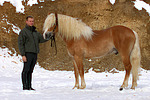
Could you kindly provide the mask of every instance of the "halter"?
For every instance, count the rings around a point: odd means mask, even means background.
[[[57,48],[55,38],[55,33],[51,38],[51,48],[53,45],[53,40],[54,42],[56,53],[55,55],[57,55]],[[55,13],[56,23],[55,27],[54,27],[53,32],[53,34],[55,30],[58,25],[58,17],[57,13]]]
[[[58,17],[57,13],[55,13],[56,23],[55,28],[54,26],[53,32],[53,34],[56,28],[57,25],[58,27]]]

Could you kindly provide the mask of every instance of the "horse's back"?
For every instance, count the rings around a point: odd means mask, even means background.
[[[112,34],[123,35],[128,35],[132,36],[130,35],[134,36],[134,35],[133,31],[129,28],[121,25],[116,25],[118,26],[114,26],[108,29],[112,29],[110,30],[114,33]]]
[[[107,40],[114,42],[118,42],[119,43],[128,41],[126,40],[131,41],[135,41],[135,35],[133,31],[129,28],[121,25],[116,25],[118,26],[114,26],[103,30],[96,30],[92,31],[94,32],[94,34],[92,38],[94,40],[99,40],[97,41],[103,40],[101,41]]]

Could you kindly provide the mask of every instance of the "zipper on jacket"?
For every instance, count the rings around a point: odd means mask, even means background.
[[[35,38],[33,34],[33,31],[32,34],[33,40],[35,45],[36,53],[38,53],[37,46],[36,45]]]

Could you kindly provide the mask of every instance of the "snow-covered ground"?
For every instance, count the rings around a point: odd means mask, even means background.
[[[135,90],[131,90],[130,88],[131,86],[131,82],[132,78],[130,78],[129,83],[129,88],[122,90],[124,91],[119,91],[119,87],[120,87],[123,81],[125,72],[123,71],[116,71],[119,73],[108,73],[110,72],[97,73],[93,72],[91,68],[88,73],[85,74],[85,78],[87,86],[87,88],[82,90],[80,89],[72,89],[74,85],[74,72],[70,71],[49,71],[42,68],[37,64],[34,71],[33,76],[33,88],[37,89],[35,90],[37,91],[22,91],[21,75],[23,64],[21,60],[21,56],[14,53],[14,54],[4,46],[0,48],[0,100],[150,100],[150,71],[149,71],[142,69],[141,70],[140,80],[138,82],[138,86]],[[16,12],[19,12],[24,13],[24,7],[21,2],[22,0],[0,0],[0,5],[3,5],[4,1],[8,1],[12,3],[16,8]],[[137,0],[133,3],[135,3],[135,7],[139,10],[144,9],[149,13],[150,13],[150,5],[149,5],[142,1],[138,0]],[[37,0],[29,0],[28,5],[37,4]],[[17,34],[20,29],[18,27],[16,31],[16,26],[12,24],[16,32]],[[6,22],[10,25],[11,23],[5,18],[3,18],[3,21],[8,21]],[[111,4],[115,4],[115,0],[110,0]],[[45,0],[40,0],[41,2]]]
[[[82,90],[83,89],[72,89],[74,85],[74,72],[70,71],[49,71],[42,68],[37,64],[33,73],[33,88],[37,89],[35,90],[37,91],[23,91],[22,88],[21,77],[21,73],[23,66],[20,55],[17,56],[16,53],[12,54],[12,53],[9,49],[4,46],[0,48],[0,100],[150,100],[150,71],[149,71],[142,69],[140,79],[138,82],[138,87],[134,90],[130,90],[131,84],[131,77],[129,80],[129,88],[122,90],[124,91],[119,91],[119,88],[123,81],[124,76],[125,72],[123,71],[116,71],[119,73],[112,73],[106,72],[100,73],[96,73],[90,69],[88,73],[85,74],[85,78],[87,86],[87,88]]]

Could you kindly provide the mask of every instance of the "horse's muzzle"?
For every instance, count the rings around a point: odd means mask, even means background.
[[[54,35],[54,33],[53,32],[49,32],[45,34],[45,38],[46,40],[50,40]]]

